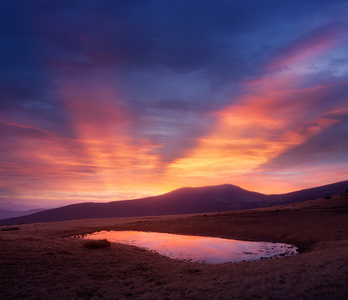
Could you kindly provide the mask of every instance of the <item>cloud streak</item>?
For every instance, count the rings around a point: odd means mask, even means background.
[[[344,1],[297,1],[283,5],[271,0],[249,4],[244,1],[219,1],[213,4],[205,1],[143,2],[117,1],[40,1],[34,4],[21,1],[4,1],[1,21],[1,43],[7,46],[0,49],[1,70],[0,130],[2,141],[0,148],[1,202],[9,199],[58,202],[89,201],[156,194],[183,186],[229,183],[264,192],[283,192],[345,179],[347,145],[342,137],[347,135],[348,37],[345,31],[348,6]],[[315,179],[312,174],[318,170],[324,174]]]

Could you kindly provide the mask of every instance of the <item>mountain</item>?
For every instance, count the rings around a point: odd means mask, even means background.
[[[21,210],[15,211],[17,210],[0,209],[0,220],[3,219],[18,217],[27,215],[34,214],[34,213],[43,211],[45,209],[35,209],[25,210]]]
[[[267,195],[255,192],[248,191],[236,186],[227,184],[223,185],[192,188],[182,188],[162,195],[132,200],[116,201],[105,203],[81,203],[48,210],[25,216],[10,219],[0,220],[0,225],[7,225],[25,223],[33,223],[61,221],[79,219],[124,217],[143,216],[202,213],[213,212],[238,210],[256,208],[293,203],[311,199],[331,196],[345,192],[348,188],[348,181],[344,181],[336,183],[318,187],[285,194],[275,195]]]
[[[27,211],[37,209],[43,209],[45,208],[34,205],[21,204],[10,202],[3,202],[5,203],[0,203],[0,210],[17,211]]]

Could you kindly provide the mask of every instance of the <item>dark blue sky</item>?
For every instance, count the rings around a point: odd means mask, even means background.
[[[0,130],[2,141],[0,148],[0,201],[14,200],[35,202],[61,199],[67,202],[127,198],[159,193],[183,186],[195,186],[224,183],[236,184],[246,188],[268,193],[288,191],[347,179],[348,154],[348,32],[348,1],[260,1],[53,1],[45,0],[28,1],[4,0],[0,14],[1,41],[0,54]]]

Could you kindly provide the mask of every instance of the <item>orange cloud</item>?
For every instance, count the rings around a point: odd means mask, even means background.
[[[16,192],[26,199],[48,199],[61,202],[100,201],[134,198],[162,193],[184,186],[197,186],[230,183],[252,190],[269,193],[284,192],[326,183],[328,177],[340,181],[346,174],[338,167],[333,167],[323,175],[318,175],[314,180],[311,174],[325,169],[321,166],[307,166],[299,170],[297,166],[293,168],[271,170],[266,167],[268,163],[338,123],[341,119],[330,116],[334,114],[347,114],[347,109],[337,102],[328,100],[333,91],[341,89],[346,83],[334,83],[320,84],[309,76],[312,71],[311,66],[321,61],[335,46],[337,36],[328,35],[310,39],[291,47],[269,62],[265,76],[257,80],[245,80],[241,97],[220,111],[212,113],[211,119],[216,119],[207,135],[198,134],[178,142],[173,134],[173,141],[156,144],[144,135],[134,136],[132,129],[135,117],[123,103],[127,98],[122,89],[109,76],[79,77],[70,82],[62,80],[56,83],[58,94],[64,109],[71,130],[70,137],[63,137],[56,133],[29,125],[6,121],[0,123],[11,135],[2,146],[9,148],[4,151],[8,157],[0,167],[5,174],[2,185],[11,187],[16,181]],[[184,143],[191,143],[193,147],[186,147],[181,159],[162,159],[173,149],[181,148]],[[169,127],[163,128],[154,123],[154,128],[164,136]]]
[[[67,115],[72,132],[72,139],[54,136],[38,141],[29,138],[26,150],[23,154],[27,159],[29,155],[36,161],[35,166],[29,164],[22,173],[23,189],[29,190],[34,186],[28,187],[32,183],[41,185],[40,189],[42,197],[58,199],[59,197],[72,199],[96,201],[105,197],[109,200],[117,199],[134,198],[161,193],[170,190],[171,186],[161,186],[161,175],[156,171],[160,161],[153,151],[157,146],[145,139],[133,138],[130,129],[132,122],[132,116],[116,101],[120,96],[109,82],[96,82],[86,86],[64,82],[59,85],[58,92]]]
[[[294,181],[302,181],[301,170],[279,171],[273,175],[262,169],[266,163],[293,148],[304,143],[312,137],[337,123],[338,119],[328,117],[328,114],[336,112],[338,108],[334,104],[328,105],[325,96],[326,108],[322,104],[323,95],[331,93],[333,88],[339,88],[340,84],[319,85],[314,83],[304,87],[303,82],[307,77],[307,71],[303,72],[296,68],[318,60],[329,51],[335,43],[331,37],[316,38],[293,49],[279,60],[270,61],[269,69],[276,69],[285,65],[289,67],[286,71],[276,72],[258,80],[245,82],[243,96],[235,103],[216,114],[218,121],[209,135],[201,139],[199,145],[185,158],[178,160],[171,165],[168,172],[192,182],[191,178],[196,178],[200,184],[213,184],[224,181],[228,181],[253,190],[274,193],[294,190],[299,187],[300,183],[294,184]],[[314,186],[317,181],[313,180]]]

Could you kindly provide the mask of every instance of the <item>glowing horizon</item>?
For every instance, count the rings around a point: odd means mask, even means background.
[[[220,2],[222,7],[200,6],[199,2],[168,4],[158,7],[146,3],[134,5],[72,3],[60,8],[39,3],[36,8],[24,3],[16,7],[8,0],[4,8],[8,16],[2,23],[9,31],[1,38],[8,47],[1,56],[4,60],[0,122],[2,142],[0,146],[0,201],[46,205],[58,205],[90,201],[109,201],[139,198],[161,194],[182,187],[233,184],[248,190],[269,194],[285,193],[332,183],[348,179],[348,79],[348,36],[346,32],[348,5],[336,2],[317,4],[304,14],[303,9],[310,1],[296,1],[286,9],[276,5],[271,10],[258,4],[250,11],[241,3]],[[24,21],[18,19],[17,12],[25,16]],[[246,12],[246,16],[239,16],[238,11]],[[196,9],[203,11],[205,18]]]

